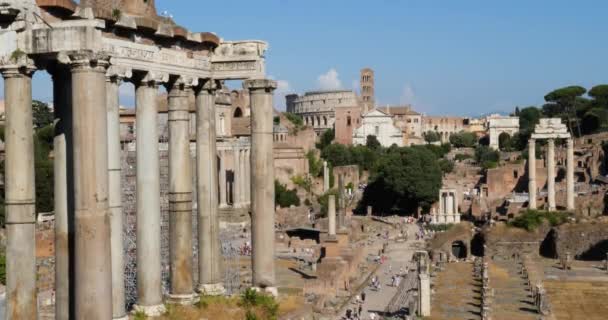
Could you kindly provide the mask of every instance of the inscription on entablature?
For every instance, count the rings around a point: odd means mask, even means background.
[[[238,62],[213,62],[213,70],[216,71],[256,71],[258,68],[258,63],[255,61],[242,61]]]

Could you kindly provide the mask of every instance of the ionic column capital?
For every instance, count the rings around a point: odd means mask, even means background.
[[[252,80],[247,80],[243,82],[243,88],[248,90],[252,93],[263,91],[267,93],[272,93],[278,86],[277,82],[273,80],[265,79],[250,79]]]
[[[134,74],[132,78],[135,86],[146,86],[154,88],[158,88],[160,85],[169,81],[169,75],[166,73],[162,73],[150,71],[148,72]]]
[[[106,81],[109,82],[113,82],[118,84],[119,85],[121,84],[123,80],[128,79],[130,79],[133,75],[132,71],[130,68],[126,68],[112,65],[114,66],[109,67],[106,73]]]
[[[215,95],[216,91],[220,89],[221,89],[221,84],[217,81],[211,78],[207,79],[202,79],[198,84],[195,89],[197,95],[202,94]]]
[[[25,77],[31,77],[37,69],[35,65],[33,60],[29,58],[26,54],[19,51],[15,51],[10,57],[0,58],[0,72],[4,78]]]
[[[169,95],[176,94],[181,94],[179,93],[191,90],[199,84],[199,79],[191,76],[177,76],[179,77],[172,78],[167,85],[167,90],[170,91]]]
[[[100,72],[105,73],[110,65],[109,60],[109,55],[105,53],[101,52],[86,51],[82,51],[71,54],[61,54],[58,56],[58,60],[63,63],[68,64],[72,70],[72,72]]]

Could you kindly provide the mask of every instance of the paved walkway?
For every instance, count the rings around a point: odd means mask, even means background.
[[[423,241],[410,240],[406,242],[390,242],[387,250],[385,254],[389,259],[378,269],[376,273],[381,284],[380,290],[376,291],[372,290],[369,286],[364,289],[366,296],[366,300],[363,305],[362,320],[370,319],[370,312],[382,314],[397,291],[397,287],[391,287],[391,275],[398,272],[402,268],[406,271],[413,254],[417,249],[423,245]],[[407,231],[412,239],[418,230],[418,225],[407,225]],[[357,306],[352,300],[348,308],[355,310]],[[378,247],[374,246],[369,248],[370,252],[378,252]],[[380,317],[376,317],[376,320],[382,319]]]
[[[495,294],[491,311],[492,319],[499,320],[511,320],[515,319],[522,320],[538,320],[538,315],[534,305],[534,301],[525,284],[525,281],[520,274],[517,262],[513,261],[503,261],[497,260],[489,262],[489,268],[490,287],[494,289]]]
[[[480,320],[480,305],[481,301],[480,294],[480,281],[474,278],[473,271],[473,264],[466,262],[446,264],[444,270],[438,273],[434,280],[435,284],[435,293],[432,298],[431,316],[428,320]]]

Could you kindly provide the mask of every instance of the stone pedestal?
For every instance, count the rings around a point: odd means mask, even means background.
[[[110,228],[108,212],[108,147],[106,101],[106,73],[107,62],[91,53],[73,55],[72,70],[72,83],[74,162],[75,245],[74,250],[74,298],[76,319],[106,320],[112,318],[112,285],[110,235]]]
[[[180,304],[192,304],[194,300],[193,275],[192,216],[192,171],[191,166],[189,126],[190,117],[189,112],[189,98],[193,93],[191,85],[187,79],[180,78],[170,86],[168,98],[169,142],[169,220],[171,280],[171,286],[169,298],[169,302]]]
[[[31,82],[34,69],[33,65],[27,65],[23,68],[13,67],[3,67],[1,71],[4,78],[4,90],[6,107],[5,148],[5,198],[7,247],[6,248],[6,313],[9,319],[37,319],[36,277],[35,228],[36,217],[35,208],[34,147],[33,136]]]
[[[418,312],[420,317],[427,317],[431,315],[431,296],[430,279],[428,274],[419,274],[419,289],[418,293],[419,303],[419,307]]]
[[[266,80],[248,80],[243,83],[244,88],[249,90],[251,104],[252,162],[252,202],[251,206],[252,218],[252,285],[259,288],[272,288],[276,286],[275,271],[275,239],[274,176],[273,151],[273,92],[277,86],[276,81]]]
[[[137,248],[137,289],[138,293],[137,304],[133,309],[142,311],[149,316],[156,316],[164,311],[161,283],[161,234],[160,191],[159,144],[157,112],[158,108],[157,103],[158,85],[163,81],[152,74],[148,74],[136,80],[136,143],[137,157],[136,161],[137,197],[137,222],[136,226]]]
[[[216,87],[214,81],[208,80],[198,89],[196,99],[197,125],[197,190],[198,204],[197,211],[198,215],[199,267],[199,285],[197,289],[199,293],[209,295],[220,295],[226,293],[222,282],[221,261],[222,257],[220,248],[218,206],[218,168],[216,138],[215,99]]]

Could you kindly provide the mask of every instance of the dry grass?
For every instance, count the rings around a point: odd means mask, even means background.
[[[162,320],[199,320],[203,319],[224,320],[238,320],[245,319],[246,313],[246,309],[241,306],[239,297],[233,297],[229,298],[223,297],[209,297],[203,298],[201,303],[197,306],[168,306],[168,311],[164,316],[155,319]],[[304,305],[304,298],[300,296],[287,296],[279,299],[279,316],[281,316],[296,311]],[[252,311],[260,320],[265,319],[265,312],[260,308],[253,308]]]
[[[549,295],[550,302],[555,315],[556,320],[603,320],[608,318],[608,304],[605,302],[608,301],[608,282],[580,282],[546,281],[545,286]]]

